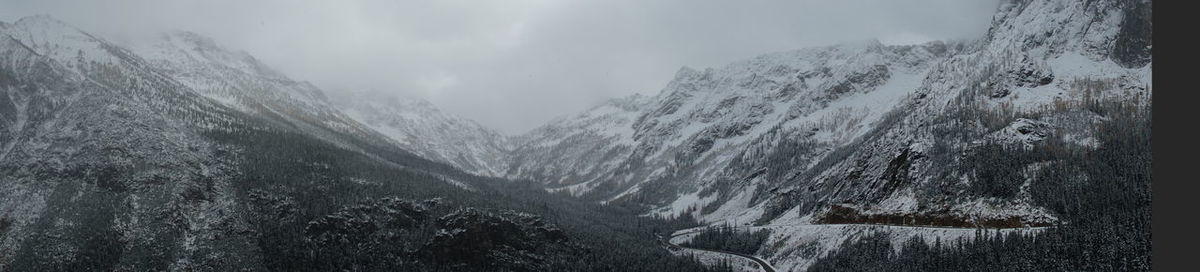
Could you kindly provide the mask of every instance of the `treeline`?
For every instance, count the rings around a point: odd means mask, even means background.
[[[846,241],[840,248],[811,265],[807,271],[1094,271],[1061,268],[1057,269],[1035,265],[1036,260],[1043,251],[1037,250],[1030,251],[1026,242],[1036,241],[1018,231],[1011,234],[998,234],[981,230],[974,239],[967,240],[933,241],[932,245],[918,236],[902,243],[898,252],[894,250],[895,246],[886,234],[877,234],[864,237],[855,242]],[[989,250],[977,250],[972,247],[987,247]]]
[[[863,214],[853,208],[833,204],[828,212],[821,215],[815,222],[819,224],[870,224],[941,227],[974,228],[1006,228],[1039,227],[1052,226],[1049,222],[1036,221],[1019,216],[1012,216],[1001,218],[971,218],[957,215],[945,214],[899,213],[873,214]]]
[[[681,244],[681,246],[692,248],[725,251],[746,254],[753,254],[759,250],[769,237],[770,231],[765,229],[756,231],[739,231],[735,227],[726,225],[718,226],[708,227],[698,234],[694,236],[691,240]]]

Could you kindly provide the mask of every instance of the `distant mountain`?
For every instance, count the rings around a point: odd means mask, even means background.
[[[581,185],[588,186],[586,180],[614,174],[623,156],[627,156],[632,150],[632,139],[634,131],[631,126],[642,112],[650,106],[648,97],[636,94],[622,99],[613,99],[575,116],[557,119],[548,124],[522,135],[513,137],[514,149],[511,153],[511,164],[505,175],[545,182],[551,191],[565,191],[577,195],[592,188],[577,188]]]
[[[248,113],[269,116],[312,133],[325,133],[322,129],[330,129],[377,141],[390,143],[428,159],[446,163],[475,174],[499,177],[505,164],[503,157],[509,148],[505,137],[470,120],[444,113],[428,102],[416,97],[404,97],[363,92],[343,93],[329,97],[310,83],[293,80],[267,66],[245,52],[223,48],[207,37],[184,31],[175,31],[162,34],[155,42],[131,45],[136,54],[145,58],[157,69],[204,95],[232,108]]]
[[[470,120],[443,112],[431,103],[420,98],[364,92],[337,95],[332,99],[347,116],[388,137],[403,149],[408,150],[429,159],[447,163],[465,171],[486,176],[502,176],[507,162],[507,152],[511,149],[508,138],[493,130]]]

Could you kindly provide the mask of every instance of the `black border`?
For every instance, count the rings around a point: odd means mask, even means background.
[[[1198,64],[1190,55],[1186,58],[1181,55],[1196,50],[1197,42],[1191,41],[1195,36],[1195,20],[1175,20],[1183,18],[1194,19],[1196,10],[1187,8],[1189,1],[1165,1],[1153,4],[1153,88],[1152,92],[1153,106],[1153,176],[1152,185],[1153,198],[1152,231],[1153,246],[1152,259],[1154,271],[1195,271],[1197,244],[1187,239],[1195,236],[1197,224],[1193,221],[1197,206],[1189,200],[1200,198],[1195,183],[1200,172],[1194,162],[1200,160],[1200,153],[1195,152],[1193,132],[1200,118],[1193,109],[1199,108],[1196,89],[1200,84],[1192,74]],[[1165,30],[1171,28],[1182,28],[1178,31]]]

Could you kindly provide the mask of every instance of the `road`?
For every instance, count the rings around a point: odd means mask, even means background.
[[[776,269],[771,264],[760,258],[755,256],[740,253],[725,251],[704,249],[685,247],[675,244],[670,241],[673,238],[684,235],[691,234],[689,233],[682,233],[673,235],[665,239],[659,238],[662,242],[674,248],[685,248],[694,250],[703,251],[727,255],[731,255],[735,257],[738,257],[752,261],[758,264],[758,267],[767,272],[776,272]]]

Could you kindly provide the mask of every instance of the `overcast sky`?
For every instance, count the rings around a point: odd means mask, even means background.
[[[426,98],[447,110],[508,133],[520,133],[558,116],[577,113],[606,99],[637,93],[655,95],[681,66],[712,67],[765,53],[875,38],[890,44],[982,37],[998,0],[663,0],[607,0],[585,1],[547,0],[362,0],[312,1],[290,0],[134,0],[74,1],[46,0],[0,0],[0,20],[11,22],[25,15],[47,14],[113,40],[124,40],[166,29],[185,29],[212,37],[225,47],[244,50],[296,79],[313,82],[333,96],[344,90],[369,90],[402,93]]]

